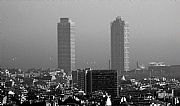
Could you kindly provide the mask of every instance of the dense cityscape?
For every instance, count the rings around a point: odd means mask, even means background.
[[[179,55],[180,51],[179,33],[180,21],[180,14],[176,11],[180,9],[180,1],[176,0],[11,0],[0,0],[0,106],[180,106],[180,59]]]
[[[179,80],[165,77],[159,77],[155,74],[153,76],[153,72],[146,69],[142,69],[138,68],[136,73],[130,72],[124,73],[120,79],[118,85],[117,76],[117,72],[112,70],[92,70],[89,68],[81,70],[80,69],[72,72],[72,76],[68,76],[64,71],[60,69],[56,69],[52,70],[48,69],[44,70],[40,69],[30,69],[26,72],[24,72],[19,69],[5,69],[1,68],[1,79],[0,81],[1,85],[0,89],[1,97],[1,105],[14,105],[19,106],[23,105],[27,105],[56,106],[60,105],[77,106],[138,106],[178,106],[179,102],[180,90],[179,91],[180,84]],[[150,75],[152,72],[152,76],[146,77],[148,78],[138,79],[133,78],[131,79],[126,79],[126,75],[128,78],[128,74],[136,74],[145,73],[142,71],[147,71]],[[154,68],[158,69],[160,66],[155,66]],[[159,72],[157,69],[155,73]]]
[[[67,18],[60,18],[60,22],[57,27],[58,43],[58,68],[54,69],[40,69],[34,68],[26,70],[27,71],[16,68],[0,68],[0,88],[1,98],[0,103],[4,106],[27,106],[31,105],[52,106],[60,106],[64,105],[69,106],[176,106],[180,105],[179,101],[180,93],[180,89],[179,75],[180,65],[167,65],[163,62],[150,62],[147,66],[141,65],[137,62],[137,67],[131,71],[129,68],[129,45],[128,47],[129,41],[129,31],[128,26],[124,20],[120,17],[116,17],[116,18],[111,24],[111,59],[109,62],[109,69],[101,70],[103,69],[91,69],[91,66],[84,69],[75,69],[75,41],[73,37],[73,33],[71,29],[74,26],[72,21]]]

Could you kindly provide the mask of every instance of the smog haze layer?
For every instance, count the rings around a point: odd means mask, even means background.
[[[0,42],[1,66],[12,67],[14,66],[25,69],[34,67],[53,68],[57,67],[57,23],[59,22],[59,18],[64,17],[69,17],[73,22],[74,20],[76,26],[74,30],[76,42],[76,68],[82,68],[89,67],[101,69],[108,69],[108,62],[110,58],[110,24],[117,16],[121,16],[129,23],[130,29],[130,67],[131,69],[135,68],[137,59],[140,63],[147,64],[153,61],[162,61],[168,64],[180,64],[180,41],[180,15],[178,10],[180,10],[180,1],[170,0],[34,0],[30,1],[26,0],[0,0]]]

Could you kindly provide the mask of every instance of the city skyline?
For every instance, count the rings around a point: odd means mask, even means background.
[[[180,45],[180,29],[180,15],[178,11],[180,8],[180,1],[176,0],[0,0],[0,90],[0,105],[17,106],[32,106],[36,105],[41,106],[49,105],[54,106],[70,105],[85,106],[132,106],[154,105],[171,106],[180,105]]]
[[[180,2],[168,0],[150,1],[121,1],[92,1],[83,2],[82,0],[77,1],[71,1],[65,2],[51,1],[47,2],[43,1],[28,1],[24,2],[18,1],[13,2],[7,1],[1,1],[0,8],[0,22],[1,48],[1,57],[3,57],[1,62],[8,67],[16,66],[22,68],[41,67],[46,68],[50,67],[52,68],[57,66],[57,55],[56,27],[59,17],[68,17],[76,22],[77,26],[75,34],[77,43],[76,47],[77,61],[76,59],[77,68],[94,67],[92,68],[108,69],[108,62],[110,58],[110,30],[109,23],[117,16],[123,16],[130,24],[130,54],[130,65],[131,69],[135,68],[137,59],[141,65],[141,63],[146,64],[152,61],[162,61],[168,64],[178,64],[180,63],[178,55],[180,51],[178,38],[180,33],[178,29],[180,25],[178,20],[180,16],[177,11],[180,7]],[[89,15],[89,13],[93,14],[95,15]]]

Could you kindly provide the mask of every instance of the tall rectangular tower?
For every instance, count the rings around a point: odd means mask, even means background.
[[[125,22],[121,17],[117,17],[116,20],[114,20],[111,24],[111,69],[113,70],[117,70],[119,74],[122,71],[129,71],[129,64],[128,66],[129,62],[128,60],[129,56],[128,58],[127,41],[128,43],[127,39],[128,35],[127,37],[127,30],[126,26],[127,27]]]
[[[71,74],[71,71],[75,69],[75,41],[74,36],[72,30],[73,24],[69,18],[60,18],[60,22],[59,22],[57,27],[58,41],[58,68],[63,69],[64,71],[67,75]]]

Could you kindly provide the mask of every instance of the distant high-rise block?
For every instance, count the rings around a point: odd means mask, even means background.
[[[129,59],[128,52],[129,54],[128,49],[128,31],[125,21],[123,21],[121,17],[117,17],[116,20],[114,20],[111,24],[111,69],[113,70],[117,70],[119,74],[122,71],[129,71],[129,64],[128,57]]]
[[[82,91],[86,92],[86,71],[84,70],[78,70],[77,74],[78,78],[77,76],[78,89]]]
[[[72,70],[76,69],[75,68],[75,41],[73,33],[73,23],[67,18],[60,18],[60,21],[57,26],[58,42],[58,68],[63,69],[65,73],[69,75],[70,73],[71,75]]]
[[[78,81],[78,70],[73,70],[72,73],[72,79],[73,87],[77,87]]]
[[[88,94],[91,93],[91,85],[90,87],[91,83],[90,85],[91,80],[90,82],[91,79],[88,77],[90,77],[88,73],[91,71],[89,68],[85,68],[87,69],[79,70],[81,69],[76,70],[76,74],[77,73],[76,75],[74,70],[73,73],[75,74],[71,74],[74,75],[74,80],[76,80],[75,77],[77,77],[77,87],[78,89],[83,91]],[[74,87],[76,87],[75,85]]]

